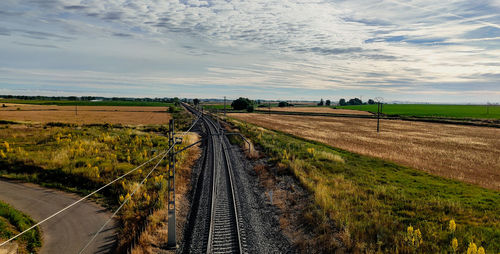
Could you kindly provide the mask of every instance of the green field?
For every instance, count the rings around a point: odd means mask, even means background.
[[[453,253],[451,242],[456,237],[458,241],[457,253],[465,253],[471,242],[486,249],[486,253],[498,253],[500,249],[500,193],[495,191],[453,180],[431,175],[418,170],[402,166],[386,161],[356,154],[320,143],[307,140],[277,131],[273,131],[233,119],[229,120],[246,136],[259,145],[264,153],[268,155],[278,168],[278,172],[286,172],[293,175],[311,194],[311,202],[316,205],[310,210],[303,211],[302,222],[307,224],[319,235],[316,241],[325,252],[374,253],[378,251],[385,253]],[[451,219],[456,223],[456,229],[449,229]]]
[[[411,116],[422,117],[424,116],[429,117],[440,117],[463,118],[499,119],[500,119],[500,106],[473,105],[444,105],[422,104],[384,104],[382,113],[389,115]],[[358,110],[367,111],[375,113],[377,112],[377,105],[354,105],[352,106],[338,106],[335,108],[341,108]]]
[[[224,108],[224,104],[217,104],[203,105],[202,103],[203,108],[206,109],[214,109],[223,110]],[[231,105],[231,103],[227,103],[229,104],[226,104],[226,109],[228,110],[232,110]]]
[[[9,99],[0,99],[0,104],[2,103],[25,104],[46,105],[71,106],[77,105],[80,106],[152,106],[165,107],[172,106],[172,103],[156,102],[132,101],[66,101],[60,100],[62,101],[38,100],[31,100]]]

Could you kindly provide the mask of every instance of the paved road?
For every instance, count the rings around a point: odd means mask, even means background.
[[[101,226],[108,220],[111,215],[108,211],[94,203],[87,201],[83,201],[53,218],[47,221],[41,225],[43,239],[41,253],[77,253],[90,239]],[[75,201],[80,198],[76,195],[56,190],[44,188],[34,184],[11,182],[0,179],[0,200],[10,204],[17,209],[29,215],[36,221],[40,221]],[[103,231],[97,238],[92,245],[88,247],[85,253],[106,253],[110,252],[115,242],[116,224],[110,222],[107,227]]]

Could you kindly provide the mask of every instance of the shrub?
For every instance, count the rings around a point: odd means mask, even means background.
[[[282,102],[279,102],[278,106],[281,107],[285,107],[289,106],[288,102],[284,101],[280,101]]]

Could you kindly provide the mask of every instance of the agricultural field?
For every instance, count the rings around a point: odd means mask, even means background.
[[[484,105],[443,105],[421,104],[383,104],[383,113],[387,115],[412,116],[421,117],[439,117],[462,118],[496,119],[500,119],[500,106],[496,105],[492,105],[488,106]],[[335,108],[366,111],[376,113],[377,111],[377,104],[372,105],[364,105],[342,106],[336,106]]]
[[[440,176],[478,185],[495,190],[500,190],[500,148],[500,129],[494,128],[479,127],[393,120],[381,120],[381,133],[376,133],[376,119],[340,118],[333,118],[313,116],[299,116],[252,114],[231,114],[232,117],[251,123],[329,145],[356,153],[386,160],[417,169]]]
[[[134,125],[163,124],[168,123],[170,116],[167,112],[170,107],[159,107],[139,106],[135,107],[127,106],[68,106],[46,105],[22,104],[10,104],[4,103],[5,107],[0,107],[0,120],[5,120],[38,123],[48,123],[55,122],[77,124],[103,124],[107,123],[112,124]]]
[[[372,113],[365,111],[358,110],[344,109],[336,109],[329,107],[309,106],[311,107],[299,107],[296,106],[292,107],[271,107],[271,112],[290,112],[313,113],[320,113],[339,114],[362,115],[373,115]],[[258,108],[257,110],[265,111],[269,111],[269,108]]]
[[[384,121],[382,138],[375,136],[373,121],[366,124],[351,119],[324,119],[319,117],[269,116],[258,114],[232,114],[227,119],[235,130],[251,139],[277,166],[277,175],[292,174],[311,194],[312,205],[300,213],[299,222],[306,224],[318,235],[310,245],[328,252],[369,253],[471,253],[472,249],[495,253],[500,252],[500,201],[498,167],[498,139],[500,132],[486,129],[480,134],[470,135],[482,129],[465,129],[461,126],[424,126],[420,123],[411,123],[409,127],[395,121],[391,123]],[[459,174],[461,161],[457,161],[453,158],[443,159],[433,166],[440,166],[447,179],[412,168],[395,164],[384,158],[414,157],[407,162],[421,160],[420,164],[449,155],[460,157],[463,152],[454,150],[465,150],[463,153],[472,153],[479,158],[467,157],[475,162],[485,161],[479,169],[473,168],[462,180],[482,185],[490,189],[449,179]],[[283,190],[274,189],[276,196],[289,196]],[[284,204],[278,202],[277,207],[294,205],[293,199]],[[428,144],[442,134],[442,139],[436,139],[436,148]],[[483,155],[478,152],[488,149],[495,151]],[[464,130],[468,132],[467,139],[459,136]],[[481,150],[472,150],[472,144],[479,146]],[[451,164],[452,170],[443,170],[447,164]],[[490,176],[476,180],[481,174]],[[357,153],[347,151],[349,147]],[[421,156],[432,156],[428,160]],[[384,159],[374,158],[377,154]],[[369,156],[358,154],[366,152]]]

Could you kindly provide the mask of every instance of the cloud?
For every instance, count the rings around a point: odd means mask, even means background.
[[[127,38],[129,37],[133,37],[133,35],[127,33],[123,33],[117,32],[118,33],[113,33],[113,36],[119,37],[123,37]]]
[[[104,20],[120,20],[123,16],[124,13],[122,12],[112,11],[114,12],[109,12],[104,14],[103,17]]]
[[[82,5],[67,5],[69,6],[64,6],[64,9],[69,10],[82,10],[87,8],[86,6]]]
[[[46,44],[40,44],[28,43],[15,41],[14,43],[18,45],[20,45],[32,47],[49,48],[55,48],[53,49],[59,48],[58,46]]]
[[[491,26],[486,26],[467,32],[464,36],[464,38],[470,39],[487,38],[493,38],[500,37],[500,28],[495,27]]]
[[[50,38],[63,39],[68,40],[73,38],[69,36],[64,36],[51,33],[37,31],[25,30],[16,30],[16,31],[21,33],[28,37],[36,39],[46,39]]]
[[[342,48],[329,48],[313,47],[315,48],[311,48],[310,51],[313,52],[325,55],[332,55],[347,54],[349,53],[360,52],[364,50],[360,47]]]
[[[5,28],[0,27],[0,35],[4,36],[8,36],[11,35],[10,30]]]
[[[65,54],[54,57],[42,55],[53,60],[53,68],[70,68],[64,62],[80,59],[72,75],[63,75],[58,81],[79,79],[96,84],[134,81],[148,87],[148,82],[155,84],[191,84],[230,85],[234,87],[251,86],[261,89],[268,87],[279,89],[305,88],[313,90],[331,89],[336,91],[385,89],[392,92],[436,88],[417,84],[445,84],[465,82],[498,82],[499,78],[500,38],[500,4],[492,0],[435,2],[430,0],[413,1],[387,0],[346,1],[334,0],[266,0],[244,1],[236,0],[136,1],[106,0],[20,0],[0,2],[0,20],[4,28],[0,28],[0,35],[13,37],[34,49],[52,46],[64,49]],[[5,66],[28,69],[34,61],[43,61],[18,51],[16,62]],[[81,70],[107,70],[95,73],[96,79],[76,74]],[[8,50],[19,50],[3,41],[1,53],[12,55]],[[119,76],[124,72],[130,72],[134,78]],[[51,43],[37,43],[37,40],[47,40]],[[447,86],[450,91],[458,87]],[[10,15],[17,12],[21,15]]]

